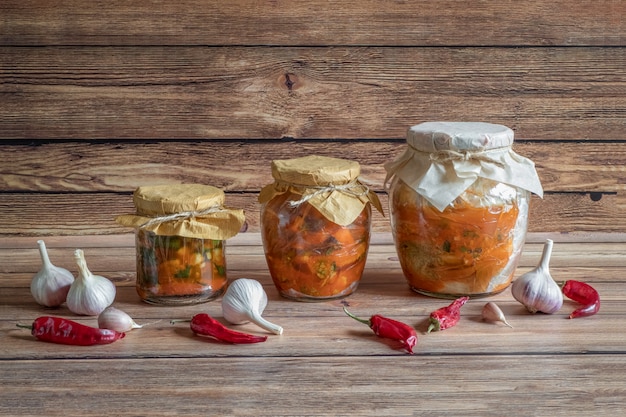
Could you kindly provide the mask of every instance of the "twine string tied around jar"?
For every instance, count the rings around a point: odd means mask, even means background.
[[[289,203],[291,207],[297,207],[313,198],[325,193],[330,192],[337,191],[357,197],[361,197],[367,195],[370,191],[369,187],[355,181],[349,182],[350,183],[336,185],[334,184],[330,184],[322,186],[304,186],[301,188],[314,189],[316,190],[311,193],[303,195],[300,199],[293,201]]]
[[[429,157],[432,162],[439,163],[444,163],[450,161],[469,161],[473,160],[495,164],[502,169],[505,165],[502,161],[491,156],[489,154],[497,151],[510,149],[510,147],[501,147],[501,148],[470,150],[457,151],[455,150],[441,150],[429,153]],[[424,154],[425,152],[412,148],[416,151]]]
[[[211,206],[206,209],[198,211],[188,211],[176,213],[168,215],[155,217],[144,223],[139,226],[139,228],[144,228],[152,226],[156,224],[160,224],[165,223],[171,221],[183,219],[193,219],[197,217],[201,217],[209,214],[221,212],[226,211],[220,206]]]

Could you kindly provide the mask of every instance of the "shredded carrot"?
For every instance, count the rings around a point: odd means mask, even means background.
[[[371,207],[367,206],[352,224],[347,226],[340,226],[327,219],[316,209],[306,202],[296,207],[290,207],[288,202],[297,198],[288,193],[276,197],[265,206],[261,220],[266,259],[273,281],[282,295],[299,294],[314,298],[322,298],[346,295],[353,291],[361,277],[365,264],[369,240]]]
[[[511,277],[494,288],[489,288],[490,284],[506,268],[513,253],[513,238],[519,210],[516,204],[510,204],[499,206],[477,207],[462,199],[457,199],[453,205],[441,212],[428,203],[419,204],[396,200],[392,200],[396,246],[402,269],[411,287],[419,291],[444,294],[481,294],[502,290],[508,285]]]

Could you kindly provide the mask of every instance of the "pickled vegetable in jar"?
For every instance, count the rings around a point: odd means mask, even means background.
[[[299,301],[316,301],[341,298],[349,295],[355,291],[362,276],[369,248],[372,204],[382,213],[382,208],[376,194],[358,181],[360,166],[357,162],[313,155],[301,158],[272,161],[272,172],[275,182],[263,188],[259,196],[261,204],[261,230],[266,260],[274,284],[282,296]]]
[[[222,294],[227,284],[225,249],[225,240],[236,235],[245,221],[243,210],[227,208],[223,206],[225,196],[222,190],[208,185],[182,184],[176,185],[139,187],[134,194],[134,201],[137,211],[135,215],[123,215],[116,218],[117,223],[136,228],[137,292],[142,300],[152,304],[175,305],[195,304],[212,300]]]
[[[457,122],[428,122],[410,128],[407,137],[407,150],[393,162],[386,164],[387,180],[391,179],[389,204],[393,236],[401,267],[411,289],[425,295],[447,298],[488,296],[503,291],[511,282],[525,242],[531,193],[542,196],[543,191],[532,161],[517,154],[512,149],[514,132],[506,126],[483,123]]]

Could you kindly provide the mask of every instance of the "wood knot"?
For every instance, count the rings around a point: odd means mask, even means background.
[[[288,91],[292,91],[296,89],[299,85],[297,85],[298,83],[298,78],[295,74],[291,73],[286,73],[282,75],[281,76],[279,82],[282,86],[286,87]]]

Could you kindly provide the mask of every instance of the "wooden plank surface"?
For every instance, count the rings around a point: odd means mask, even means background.
[[[238,0],[225,3],[196,0],[185,0],[172,3],[155,0],[138,0],[131,3],[115,0],[97,4],[86,0],[5,0],[0,4],[1,44],[26,45],[139,45],[344,45],[351,44],[390,45],[624,45],[626,39],[625,4],[618,0],[577,1],[574,8],[569,0],[536,1],[528,2],[488,0],[461,3],[454,0],[430,1],[397,1],[381,3],[373,0],[343,0],[330,4],[323,0],[279,0],[265,3],[249,0]]]
[[[23,194],[3,194],[0,203],[0,229],[5,236],[28,236],[81,235],[125,233],[130,230],[115,223],[115,217],[120,214],[134,213],[131,194],[99,193],[47,194],[43,193]],[[622,233],[626,232],[626,205],[624,201],[624,194],[551,193],[545,195],[543,199],[533,197],[529,220],[529,230],[533,232],[555,232],[562,233],[581,232]],[[246,213],[246,230],[253,232],[260,232],[258,193],[229,193],[226,197],[227,204],[232,207],[243,208]],[[373,213],[373,230],[381,232],[390,232],[388,212],[387,194],[380,194],[386,218],[377,212]]]
[[[133,211],[131,192],[140,185],[175,183],[206,183],[225,189],[228,205],[245,208],[250,231],[259,231],[259,218],[258,190],[272,181],[270,168],[272,159],[282,159],[313,153],[356,160],[362,165],[361,179],[380,194],[387,215],[386,193],[383,184],[385,176],[384,163],[392,160],[406,148],[404,139],[391,140],[327,142],[309,141],[223,141],[191,142],[169,141],[139,144],[132,142],[57,142],[38,144],[0,144],[0,208],[0,229],[6,235],[105,234],[125,232],[114,221],[115,216]],[[513,149],[536,162],[538,173],[546,193],[544,199],[532,198],[530,231],[575,232],[624,232],[626,227],[624,195],[626,180],[626,148],[622,142],[521,141]],[[389,219],[374,214],[374,231],[389,231]]]
[[[207,183],[229,192],[257,193],[264,186],[273,181],[271,174],[271,161],[277,159],[287,159],[312,153],[355,160],[361,165],[361,180],[378,192],[384,191],[385,163],[393,160],[406,149],[406,140],[402,138],[393,140],[349,140],[336,142],[268,140],[261,142],[241,140],[231,141],[164,141],[141,143],[130,141],[94,142],[46,142],[35,144],[0,144],[0,193],[38,192],[47,193],[97,192],[130,193],[140,185],[187,183]],[[620,193],[626,189],[626,147],[623,142],[601,141],[574,142],[565,140],[533,141],[517,138],[513,148],[517,153],[534,161],[545,192],[596,193]]]
[[[521,153],[536,161],[548,195],[532,207],[532,232],[624,232],[623,214],[625,105],[624,1],[579,2],[575,8],[562,0],[524,3],[487,0],[475,3],[390,2],[383,7],[377,2],[344,1],[331,8],[323,1],[272,2],[262,8],[257,2],[233,1],[227,5],[188,0],[174,6],[158,1],[92,3],[82,0],[41,2],[9,0],[0,4],[0,161],[0,236],[123,233],[112,218],[131,209],[129,194],[138,185],[159,182],[207,182],[226,189],[232,202],[248,210],[250,231],[258,231],[257,193],[265,177],[257,174],[275,158],[321,153],[360,160],[367,178],[382,195],[383,163],[399,153],[407,127],[425,120],[483,120],[505,124],[515,129]],[[388,221],[376,216],[374,230],[388,231]]]
[[[4,69],[0,76],[0,123],[3,139],[145,139],[268,139],[403,138],[409,126],[427,120],[485,120],[514,128],[519,138],[553,140],[624,140],[626,49],[594,47],[536,47],[522,48],[492,47],[487,54],[484,48],[324,47],[309,48],[235,47],[153,47],[92,47],[0,48],[0,61]]]
[[[48,416],[101,416],[104,411],[119,416],[221,415],[226,416],[350,416],[451,416],[500,417],[504,415],[583,417],[619,415],[623,411],[626,381],[622,355],[543,355],[523,357],[505,354],[500,355],[420,356],[360,356],[348,358],[309,358],[302,360],[280,357],[263,360],[250,356],[233,358],[183,358],[124,360],[65,360],[37,361],[12,361],[3,363],[3,371],[0,375],[0,415],[33,416],[44,414]],[[64,407],[59,407],[60,396]]]
[[[625,408],[626,337],[618,330],[626,325],[626,284],[624,280],[626,240],[612,235],[578,236],[530,234],[517,275],[537,263],[545,237],[556,239],[550,271],[556,280],[581,279],[591,283],[601,294],[602,308],[596,316],[571,321],[566,316],[578,305],[568,300],[556,315],[530,314],[507,291],[486,299],[474,299],[464,306],[460,324],[441,332],[426,334],[426,319],[430,311],[450,302],[412,293],[404,281],[387,234],[375,234],[366,272],[357,292],[346,299],[317,303],[299,303],[278,297],[263,261],[258,233],[235,237],[226,254],[237,275],[259,279],[268,294],[269,304],[263,315],[286,328],[284,334],[257,345],[227,345],[194,336],[185,323],[171,324],[170,319],[185,318],[202,311],[221,318],[220,301],[185,307],[157,307],[140,302],[132,284],[133,236],[52,237],[47,243],[53,263],[64,264],[75,246],[84,247],[92,271],[114,275],[118,292],[114,303],[146,327],[129,332],[125,338],[111,345],[84,347],[53,345],[34,340],[27,330],[16,328],[15,323],[27,323],[39,315],[54,314],[95,326],[95,317],[76,317],[65,308],[47,310],[35,304],[29,293],[29,277],[39,264],[37,250],[28,237],[8,238],[0,242],[0,416],[65,415],[139,415],[189,415],[278,416],[287,415],[500,416],[505,415],[616,416]],[[379,339],[367,327],[343,315],[343,304],[361,316],[380,313],[415,325],[419,340],[415,355],[402,354],[393,342]],[[495,301],[502,308],[513,328],[481,321],[479,312],[486,301]],[[252,333],[263,333],[252,324],[236,327]]]

